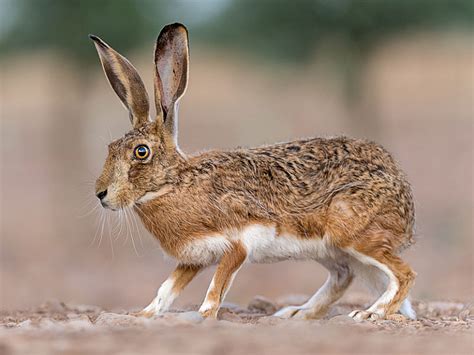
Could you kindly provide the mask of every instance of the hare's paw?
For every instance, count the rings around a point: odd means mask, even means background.
[[[203,318],[216,319],[217,319],[218,310],[216,309],[207,309],[202,311],[200,310],[199,312]]]
[[[295,306],[290,306],[282,309],[275,313],[273,316],[288,319],[290,318],[295,319],[302,319],[306,320],[313,319],[321,319],[324,315],[325,312],[322,310],[316,310],[311,308],[307,308]]]
[[[281,309],[272,315],[275,317],[284,318],[286,319],[291,318],[298,314],[303,308],[299,306],[289,306]]]
[[[199,307],[199,312],[203,318],[217,319],[217,314],[219,309],[219,305],[217,303],[209,301],[204,301],[200,308]]]
[[[383,319],[385,318],[383,314],[366,310],[355,310],[350,313],[349,314],[348,316],[352,318],[356,321],[369,320],[373,321]]]
[[[154,299],[153,302],[143,309],[142,311],[131,314],[138,317],[142,317],[151,318],[157,316],[163,313],[160,308],[158,304]]]

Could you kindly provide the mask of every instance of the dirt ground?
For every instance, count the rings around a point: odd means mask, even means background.
[[[328,354],[356,353],[413,354],[472,354],[474,350],[472,326],[474,322],[474,305],[449,302],[413,302],[418,314],[418,321],[409,321],[405,319],[356,322],[345,315],[351,310],[365,305],[348,302],[335,305],[324,320],[284,320],[269,316],[280,307],[301,302],[304,297],[293,295],[276,302],[260,297],[254,298],[246,308],[226,303],[219,313],[218,320],[203,320],[196,311],[197,306],[190,306],[153,319],[138,318],[123,310],[105,310],[95,306],[65,304],[58,301],[50,301],[34,309],[19,311],[0,312],[0,354],[132,354],[136,353],[155,354],[303,354],[309,353]]]

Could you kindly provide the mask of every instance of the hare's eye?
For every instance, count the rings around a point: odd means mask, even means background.
[[[145,145],[139,145],[135,148],[134,153],[135,157],[138,159],[142,160],[146,159],[149,155],[150,153],[150,149]]]

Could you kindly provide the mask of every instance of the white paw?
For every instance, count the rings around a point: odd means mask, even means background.
[[[295,317],[299,311],[303,309],[301,306],[289,306],[281,309],[272,315],[275,317],[284,318],[288,319],[289,318]]]
[[[146,307],[141,311],[133,315],[138,316],[150,318],[164,314],[164,310],[154,301]]]
[[[212,302],[205,300],[201,305],[199,309],[200,314],[201,313],[204,313],[212,309],[216,308],[216,305]]]

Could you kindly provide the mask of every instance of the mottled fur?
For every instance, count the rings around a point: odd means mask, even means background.
[[[252,251],[241,235],[245,228],[253,225],[274,228],[276,238],[292,237],[316,242],[324,254],[313,257],[329,269],[330,277],[325,285],[304,307],[282,310],[278,316],[318,317],[333,302],[339,298],[351,282],[356,263],[374,266],[391,281],[396,290],[394,295],[385,294],[367,311],[353,313],[354,318],[384,317],[397,311],[407,296],[415,274],[399,257],[399,253],[413,242],[414,208],[410,186],[403,173],[390,154],[377,143],[344,137],[330,138],[314,138],[256,148],[227,151],[212,151],[186,156],[177,147],[177,102],[186,89],[188,65],[187,32],[181,24],[166,26],[158,39],[155,54],[155,96],[158,117],[152,121],[143,117],[146,93],[139,85],[111,84],[131,112],[134,129],[110,144],[103,172],[97,182],[97,192],[106,191],[107,195],[102,201],[104,206],[114,209],[133,206],[146,227],[159,241],[164,251],[182,263],[170,278],[174,294],[178,294],[200,269],[214,263],[220,263],[200,312],[214,318],[234,275]],[[134,157],[134,148],[141,144],[147,145],[152,153],[143,161]],[[107,58],[123,58],[102,52],[110,46],[97,45],[106,72],[111,69]],[[130,76],[135,83],[138,73],[129,74],[130,66],[117,65],[128,70],[108,77],[110,81]],[[156,309],[150,305],[142,314],[154,314]],[[286,258],[298,257],[292,254]]]

